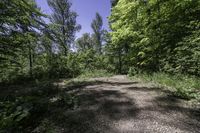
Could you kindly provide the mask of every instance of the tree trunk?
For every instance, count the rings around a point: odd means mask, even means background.
[[[32,56],[32,52],[30,46],[29,47],[29,71],[31,79],[33,75],[32,71],[33,67]]]
[[[119,62],[119,66],[118,73],[121,74],[122,74],[122,59],[121,54],[121,50],[120,48],[118,52]]]

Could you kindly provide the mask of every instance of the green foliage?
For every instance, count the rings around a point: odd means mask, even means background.
[[[113,75],[114,74],[107,72],[109,71],[103,70],[86,70],[77,78],[84,79],[92,78],[103,77],[109,77]]]
[[[129,69],[128,76],[136,76],[134,75],[138,74],[138,70],[136,68],[132,67],[130,68]]]
[[[61,49],[61,51],[64,51],[64,53],[66,56],[69,51],[71,43],[74,41],[75,37],[75,33],[80,29],[80,25],[77,25],[77,24],[76,20],[77,16],[76,12],[72,11],[71,10],[72,3],[68,0],[48,0],[48,4],[51,8],[53,12],[50,19],[51,19],[52,24],[50,25],[53,27],[51,27],[53,39],[59,45]]]
[[[32,119],[36,119],[33,117],[39,117],[39,114],[43,112],[46,108],[45,104],[42,104],[42,102],[38,101],[40,99],[36,96],[26,96],[24,97],[18,97],[14,98],[14,102],[12,99],[11,101],[9,100],[1,102],[1,106],[0,121],[1,125],[0,130],[10,131],[17,130],[22,130],[23,128],[23,126],[29,126],[26,124],[31,124],[26,122],[32,121],[30,120]]]
[[[95,18],[92,22],[91,26],[93,30],[94,34],[94,40],[96,45],[95,47],[96,51],[100,54],[102,53],[102,44],[103,38],[102,40],[103,36],[103,31],[102,26],[103,28],[103,22],[102,18],[99,13],[96,13],[96,17]]]
[[[34,73],[35,78],[40,78],[38,79],[44,78],[42,79],[53,78],[70,78],[78,76],[81,72],[81,69],[79,63],[79,59],[76,54],[71,53],[70,52],[66,58],[66,56],[58,55],[54,55],[53,57],[54,61],[51,62],[51,64],[46,63],[39,61],[39,64],[33,69],[35,70]],[[43,65],[38,65],[41,64]]]
[[[95,43],[95,41],[94,40],[89,33],[85,33],[81,36],[83,37],[78,38],[76,41],[76,47],[79,53],[80,52],[85,52],[86,50],[95,49],[95,45],[94,47]]]
[[[174,75],[163,73],[155,73],[149,74],[141,73],[136,75],[135,74],[134,78],[139,79],[146,81],[156,83],[154,84],[160,85],[163,87],[168,89],[172,91],[174,95],[175,95],[182,98],[189,99],[193,99],[200,100],[200,88],[199,90],[200,83],[200,79],[196,77],[179,74]]]
[[[23,86],[23,89],[20,89],[20,86],[15,87],[16,91],[11,94],[7,94],[9,93],[9,91],[2,94],[0,94],[8,97],[2,97],[1,95],[0,102],[0,132],[30,132],[39,125],[41,121],[44,124],[42,120],[49,117],[54,115],[54,113],[50,111],[57,110],[55,109],[62,107],[63,110],[74,109],[77,107],[79,102],[78,97],[73,94],[70,94],[63,90],[58,90],[58,88],[51,83],[47,82],[39,82],[36,84],[32,84],[28,86]],[[8,86],[7,85],[6,89],[12,89],[12,87]],[[49,128],[45,127],[43,127],[47,130]]]
[[[7,101],[8,102],[1,102],[0,105],[1,109],[0,118],[0,129],[5,129],[11,127],[16,127],[20,125],[17,125],[27,117],[30,115],[29,112],[29,110],[21,106],[17,106],[17,103],[15,103]]]
[[[0,82],[5,81],[12,80],[26,74],[28,70],[24,67],[29,65],[28,64],[28,58],[27,58],[30,53],[31,56],[31,50],[36,46],[31,43],[36,40],[38,34],[39,33],[35,32],[43,28],[42,22],[40,18],[45,15],[42,14],[37,7],[34,1],[30,0],[26,1],[22,0],[12,0],[8,1],[6,0],[2,0],[0,3],[1,8],[0,19],[0,26],[1,24],[0,33],[0,68],[1,66],[0,75]]]
[[[122,66],[117,69],[123,70],[124,68],[135,67],[145,70],[152,71],[157,71],[161,70],[173,73],[185,73],[195,75],[199,75],[199,70],[200,66],[199,61],[199,29],[200,19],[199,15],[200,3],[198,0],[185,1],[177,0],[170,0],[166,1],[156,0],[140,1],[120,0],[115,2],[114,3],[111,14],[109,18],[112,31],[110,34],[111,36],[110,51],[113,57],[119,60],[117,66]]]
[[[24,78],[31,79],[43,79],[52,78],[73,77],[78,75],[80,71],[77,59],[75,55],[71,52],[69,52],[71,43],[74,41],[75,33],[77,31],[81,28],[76,24],[76,13],[71,11],[71,3],[66,0],[56,2],[48,0],[48,2],[54,12],[51,18],[51,24],[45,24],[41,17],[46,17],[41,13],[34,0],[30,0],[26,1],[22,0],[13,0],[9,1],[5,0],[0,1],[1,10],[0,17],[1,22],[0,23],[1,27],[0,32],[0,68],[1,66],[0,75],[0,82],[12,82],[17,81]],[[59,14],[63,16],[67,19],[61,22],[58,18]],[[64,11],[65,13],[64,15],[59,11]],[[63,50],[65,53],[65,57],[63,57]],[[68,56],[66,56],[67,52]]]

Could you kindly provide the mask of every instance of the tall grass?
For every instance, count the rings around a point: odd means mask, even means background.
[[[166,88],[172,91],[176,96],[186,99],[195,99],[199,101],[200,101],[200,79],[196,77],[192,76],[185,75],[181,74],[177,74],[171,75],[173,74],[159,73],[148,74],[144,73],[143,74],[139,73],[141,74],[137,74],[131,78],[134,78],[149,82],[153,82],[153,83]]]

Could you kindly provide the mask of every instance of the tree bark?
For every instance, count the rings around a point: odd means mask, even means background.
[[[121,74],[122,74],[122,59],[121,54],[121,50],[120,48],[118,52],[119,62],[119,66],[118,73]]]
[[[33,68],[32,55],[31,47],[29,45],[29,69],[30,77],[32,78],[33,77],[33,73],[32,72]]]

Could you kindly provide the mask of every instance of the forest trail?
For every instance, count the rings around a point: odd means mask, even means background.
[[[88,84],[80,88],[80,89],[77,93],[80,99],[80,106],[76,109],[72,111],[66,111],[65,115],[68,120],[66,120],[70,123],[68,128],[63,130],[72,133],[136,133],[140,132],[142,133],[146,132],[155,133],[185,133],[200,132],[200,119],[199,114],[187,106],[184,101],[169,95],[169,93],[159,88],[150,87],[141,83],[137,82],[130,81],[126,76],[116,76],[109,78],[95,78],[88,81]]]

